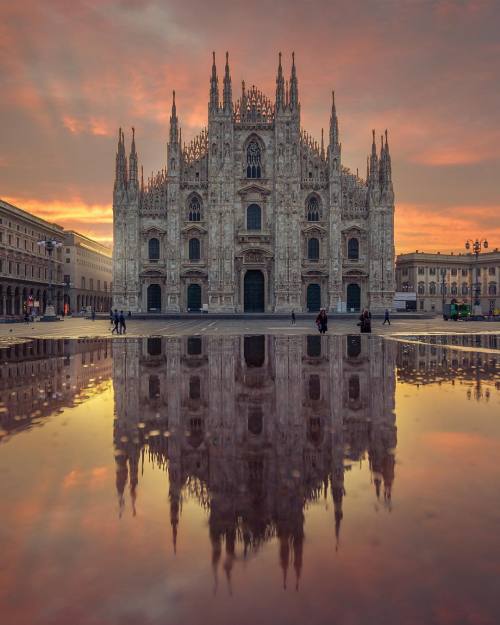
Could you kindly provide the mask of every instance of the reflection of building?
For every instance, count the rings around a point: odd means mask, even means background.
[[[316,500],[329,489],[333,504],[337,537],[340,530],[344,491],[344,473],[353,461],[368,457],[376,493],[390,502],[394,471],[396,436],[394,408],[394,345],[362,336],[335,337],[316,335],[300,337],[202,337],[117,340],[113,343],[113,356],[116,416],[114,438],[116,448],[117,486],[121,509],[124,505],[127,480],[133,507],[139,478],[140,455],[147,449],[150,460],[169,469],[171,522],[175,546],[182,495],[194,496],[209,511],[209,532],[215,571],[221,560],[228,576],[238,551],[248,552],[274,536],[280,544],[280,559],[285,578],[290,564],[300,576],[303,540],[304,506]]]
[[[37,339],[0,349],[0,429],[4,437],[40,424],[46,418],[63,408],[71,406],[82,392],[95,392],[102,383],[110,379],[112,371],[110,339],[82,339],[71,341],[63,339]]]
[[[500,308],[500,251],[497,249],[491,252],[480,254],[476,260],[475,254],[439,254],[419,252],[399,255],[396,260],[396,273],[397,291],[416,291],[417,310],[442,312],[443,290],[445,302],[449,304],[452,298],[471,304],[477,295],[484,313]]]
[[[302,128],[296,63],[292,62],[289,86],[285,87],[281,57],[277,71],[275,100],[271,101],[254,86],[247,90],[243,82],[241,97],[233,99],[230,69],[226,61],[221,97],[215,59],[212,67],[208,111],[208,126],[187,146],[182,144],[174,94],[165,167],[144,182],[138,169],[138,156],[133,136],[128,162],[123,132],[119,132],[113,207],[114,223],[114,307],[141,312],[174,312],[199,309],[204,305],[217,312],[316,310],[321,306],[335,310],[339,304],[356,309],[365,306],[382,309],[391,306],[394,293],[394,198],[387,132],[378,151],[374,132],[365,179],[343,167],[337,113],[333,100],[327,142],[320,145]]]
[[[64,281],[66,285],[70,312],[79,312],[82,307],[90,306],[97,311],[109,311],[111,303],[112,281],[112,253],[109,248],[85,236],[73,231],[67,231],[64,235]]]
[[[21,316],[25,306],[34,307],[38,301],[37,309],[44,312],[49,296],[50,263],[53,262],[53,290],[54,304],[58,312],[62,312],[63,290],[62,249],[56,249],[50,258],[46,248],[37,244],[41,240],[47,238],[62,241],[64,232],[62,227],[39,218],[0,199],[0,317]]]
[[[397,353],[397,375],[398,381],[416,385],[422,385],[448,382],[462,384],[466,387],[467,396],[478,400],[483,398],[488,399],[493,388],[500,389],[500,383],[498,353],[492,350],[498,350],[499,341],[496,335],[463,335],[442,335],[426,336],[414,342],[398,342]]]

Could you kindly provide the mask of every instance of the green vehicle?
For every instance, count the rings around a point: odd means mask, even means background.
[[[462,320],[466,320],[470,318],[471,314],[471,309],[469,304],[463,303],[454,300],[449,304],[444,304],[443,316],[444,320],[451,319],[455,321]]]

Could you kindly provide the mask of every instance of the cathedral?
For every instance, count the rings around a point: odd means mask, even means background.
[[[240,98],[234,99],[227,53],[221,92],[214,53],[208,104],[208,126],[187,145],[182,142],[174,91],[165,166],[146,181],[139,173],[134,131],[127,160],[123,131],[119,131],[113,202],[114,257],[113,307],[139,313],[170,313],[202,310],[221,313],[315,311],[322,307],[336,312],[391,308],[394,292],[394,199],[387,131],[378,151],[374,131],[365,180],[343,166],[337,114],[333,92],[327,147],[322,133],[320,144],[301,128],[299,85],[293,54],[289,81],[284,76],[280,53],[274,102],[253,86],[242,84]]]

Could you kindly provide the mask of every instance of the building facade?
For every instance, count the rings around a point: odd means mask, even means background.
[[[49,288],[51,272],[52,276],[53,302],[57,313],[63,313],[63,291],[62,249],[57,247],[50,257],[45,247],[38,245],[39,241],[47,239],[63,240],[64,232],[62,227],[48,222],[0,199],[0,317],[6,319],[21,316],[27,308],[37,313],[43,313],[49,300]]]
[[[500,251],[496,249],[490,252],[481,253],[477,257],[473,254],[447,254],[418,252],[399,255],[396,260],[396,280],[398,292],[416,292],[417,311],[442,313],[444,304],[449,304],[453,298],[473,306],[477,302],[483,314],[500,309],[499,285],[500,281]]]
[[[128,160],[123,132],[119,132],[114,191],[114,261],[113,306],[137,312],[175,312],[207,308],[211,312],[277,312],[317,310],[321,306],[331,310],[383,309],[392,305],[394,290],[394,198],[387,132],[378,154],[374,133],[365,180],[343,167],[336,107],[332,98],[328,145],[314,141],[302,128],[298,81],[294,59],[286,86],[280,56],[273,102],[254,86],[247,90],[244,81],[240,97],[234,101],[227,54],[221,96],[214,54],[208,106],[208,125],[188,146],[182,143],[174,92],[165,167],[145,182],[139,172],[134,131]]]
[[[106,312],[110,310],[112,295],[112,250],[79,233],[67,230],[64,234],[64,245],[63,249],[64,263],[65,305],[67,305],[67,312],[77,313],[83,308],[89,307],[98,312]]]

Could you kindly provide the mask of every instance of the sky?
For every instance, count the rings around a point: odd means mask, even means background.
[[[238,95],[242,78],[274,98],[278,51],[283,53],[285,75],[289,76],[291,53],[295,51],[303,127],[319,140],[321,128],[328,130],[331,90],[335,90],[344,165],[364,175],[373,127],[379,135],[388,128],[396,199],[396,251],[462,251],[466,238],[487,237],[491,247],[500,247],[500,0],[276,0],[270,1],[174,0],[0,0],[0,198],[38,215],[111,245],[112,237],[112,196],[118,127],[125,128],[128,149],[133,125],[136,130],[136,145],[146,175],[165,166],[172,89],[176,89],[176,103],[184,138],[191,139],[206,123],[212,49],[222,75],[225,51],[229,51],[234,96]]]

